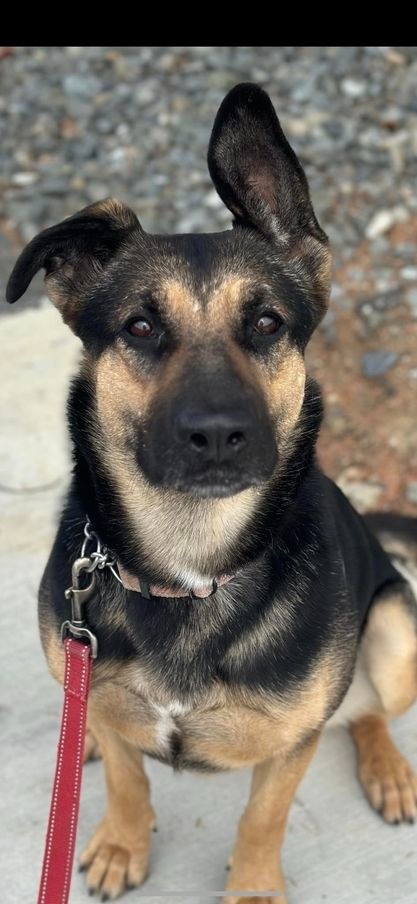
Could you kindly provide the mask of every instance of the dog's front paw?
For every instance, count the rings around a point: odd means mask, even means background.
[[[147,878],[150,846],[149,831],[144,831],[134,839],[112,827],[110,821],[105,818],[98,827],[91,840],[83,852],[80,859],[80,869],[87,869],[86,878],[87,887],[90,894],[99,893],[102,901],[113,900],[117,898],[130,888],[137,887]]]

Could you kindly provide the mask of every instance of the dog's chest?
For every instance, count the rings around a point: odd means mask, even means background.
[[[192,701],[169,698],[141,676],[135,678],[130,671],[129,681],[111,681],[100,684],[94,696],[106,721],[112,723],[119,733],[145,753],[177,768],[190,768],[204,770],[218,770],[249,766],[273,756],[286,756],[306,735],[316,728],[318,720],[322,717],[322,705],[311,705],[310,689],[301,690],[296,699],[281,698],[267,703],[258,695],[238,695],[219,683],[208,687]]]

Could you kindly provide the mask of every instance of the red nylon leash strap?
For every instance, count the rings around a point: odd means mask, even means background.
[[[92,669],[92,650],[90,644],[68,636],[64,641],[65,659],[64,704],[57,755],[56,768],[38,899],[38,904],[68,904],[78,818],[86,727],[87,705]]]

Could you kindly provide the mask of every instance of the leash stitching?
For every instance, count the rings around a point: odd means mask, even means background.
[[[76,821],[77,801],[76,794],[73,798],[70,821],[70,830],[66,861],[62,899],[62,904],[67,900],[67,892],[70,875],[74,840],[74,833]],[[78,785],[80,775],[81,755],[81,750],[84,732],[85,714],[83,711],[82,717],[78,722],[78,732],[76,756],[76,764],[74,782],[74,791]],[[80,702],[85,703],[85,691],[87,671],[86,660],[90,650],[86,647],[82,654],[82,665],[81,688],[82,699],[80,696]],[[69,639],[69,645],[73,641]]]
[[[46,887],[49,874],[51,853],[54,837],[58,794],[59,792],[62,773],[62,765],[64,750],[64,745],[66,736],[68,721],[69,698],[66,695],[63,715],[62,728],[59,744],[59,756],[58,760],[56,778],[51,810],[51,828],[45,864],[45,868],[42,883],[40,904],[45,901]],[[69,655],[66,662],[66,668],[65,683],[69,682],[71,669],[71,658]]]

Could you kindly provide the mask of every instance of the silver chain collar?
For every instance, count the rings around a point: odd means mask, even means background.
[[[92,527],[92,525],[87,515],[86,522],[84,528],[84,540],[81,549],[81,558],[89,557],[91,565],[84,570],[90,573],[96,570],[103,570],[108,567],[116,579],[122,584],[122,580],[116,570],[116,559],[105,545],[102,544],[99,537]],[[87,549],[90,542],[95,544],[95,549],[91,552],[87,554]]]

